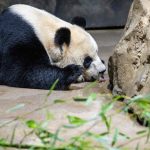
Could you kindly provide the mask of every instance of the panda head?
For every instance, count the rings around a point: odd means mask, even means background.
[[[72,20],[72,24],[68,27],[61,27],[56,31],[54,40],[55,46],[55,50],[53,50],[53,56],[52,58],[53,64],[57,65],[57,66],[62,68],[70,64],[72,64],[81,65],[84,69],[83,76],[84,77],[79,79],[79,81],[82,80],[87,81],[91,81],[96,79],[99,80],[100,76],[105,72],[106,68],[103,61],[99,58],[98,53],[98,47],[96,42],[90,34],[86,32],[84,28],[86,24],[86,20],[80,17],[77,17]]]

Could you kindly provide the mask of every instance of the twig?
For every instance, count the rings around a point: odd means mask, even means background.
[[[96,120],[98,121],[95,121],[92,125],[79,135],[81,137],[85,135],[86,133],[92,129],[98,124],[100,120]],[[70,143],[73,144],[79,139],[75,139]]]
[[[140,139],[148,135],[146,134],[144,134],[144,135],[136,137],[132,139],[129,139],[131,140],[117,146],[117,148],[121,148],[136,140]]]
[[[43,105],[43,106],[36,108],[33,110],[22,115],[23,116],[18,116],[11,120],[7,122],[2,124],[1,126],[0,124],[0,128],[2,128],[6,126],[7,125],[8,125],[13,122],[19,120],[19,119],[24,117],[30,115],[30,114],[40,110],[48,107],[52,105],[53,105],[53,103],[51,104]]]
[[[33,145],[21,144],[22,145],[18,144],[12,144],[4,143],[0,143],[0,147],[14,148],[21,149],[28,149],[33,148],[37,150],[47,150],[50,148],[46,146],[37,146]],[[64,148],[55,148],[52,150],[67,150]]]
[[[51,148],[54,149],[55,145],[56,145],[57,139],[61,129],[61,127],[56,130],[55,135],[51,144]]]
[[[19,145],[23,145],[22,144],[26,138],[30,135],[34,133],[34,130],[32,130],[32,131],[26,134],[25,132],[25,135],[21,140]]]

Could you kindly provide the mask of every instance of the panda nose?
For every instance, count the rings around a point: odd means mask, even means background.
[[[105,68],[104,70],[99,72],[99,74],[104,74],[106,70]]]

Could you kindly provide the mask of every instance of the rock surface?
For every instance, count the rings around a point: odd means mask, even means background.
[[[116,47],[112,56],[110,57],[109,62],[109,68],[110,84],[112,89],[115,94],[117,93],[125,94],[129,96],[133,96],[139,94],[145,94],[150,92],[150,0],[134,0],[133,4],[132,4],[124,34],[118,45]]]

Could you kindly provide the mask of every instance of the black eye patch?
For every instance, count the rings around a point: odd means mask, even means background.
[[[93,60],[90,56],[86,56],[88,57],[85,57],[83,65],[85,69],[86,67],[86,69],[89,68]]]

